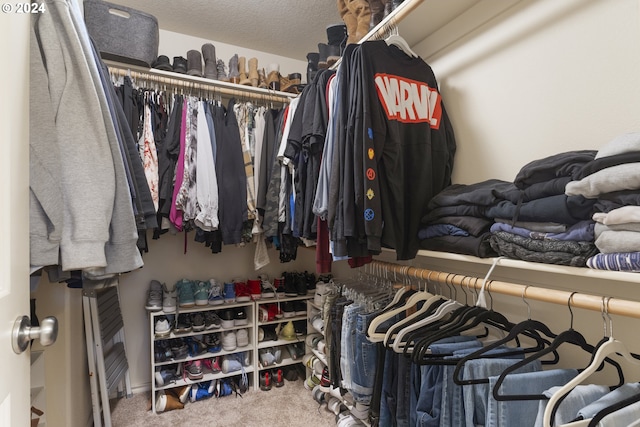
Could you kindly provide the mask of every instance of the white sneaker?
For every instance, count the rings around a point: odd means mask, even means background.
[[[237,346],[240,347],[245,347],[249,345],[249,342],[248,333],[247,329],[240,329],[236,331],[236,338]]]
[[[176,288],[174,284],[169,287],[165,284],[163,284],[163,299],[162,310],[166,313],[173,313],[176,311],[177,297],[177,292]]]
[[[223,332],[222,341],[222,346],[225,351],[232,351],[236,349],[237,347],[237,338],[236,334],[232,329],[231,331],[227,331]]]
[[[155,324],[155,333],[157,337],[166,336],[170,334],[171,328],[169,322],[166,317],[159,317]]]

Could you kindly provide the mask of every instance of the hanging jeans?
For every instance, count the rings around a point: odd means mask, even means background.
[[[379,313],[360,313],[356,315],[354,358],[350,360],[351,364],[350,370],[352,378],[352,387],[351,391],[355,401],[367,405],[371,404],[371,401],[376,374],[377,357],[376,344],[369,341],[367,337],[367,329],[371,319]]]
[[[340,365],[342,376],[342,386],[348,390],[353,390],[352,375],[351,371],[352,363],[355,357],[356,335],[356,319],[358,314],[365,309],[362,305],[354,303],[344,308],[343,317],[341,346]]]

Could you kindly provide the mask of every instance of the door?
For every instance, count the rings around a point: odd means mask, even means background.
[[[29,279],[28,186],[29,176],[28,143],[29,94],[28,90],[29,76],[29,15],[15,13],[9,6],[16,3],[7,3],[2,5],[0,16],[0,56],[2,63],[0,71],[0,190],[2,201],[0,212],[1,233],[0,242],[0,362],[3,377],[0,383],[0,426],[28,426],[30,417],[30,355],[28,350],[20,354],[13,353],[12,344],[12,331],[14,323],[19,316],[29,315]]]

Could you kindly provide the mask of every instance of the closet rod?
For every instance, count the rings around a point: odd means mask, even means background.
[[[567,306],[570,297],[572,307],[601,312],[603,308],[603,296],[591,295],[578,292],[570,292],[500,281],[488,280],[485,288],[491,293],[503,294],[520,298],[524,296],[527,300],[534,300]],[[409,277],[414,277],[421,280],[427,280],[471,288],[480,290],[484,279],[476,277],[438,271],[374,260],[371,264],[373,272],[388,271],[395,275],[403,275]],[[640,302],[615,298],[610,298],[607,304],[607,313],[640,319]]]
[[[249,86],[242,86],[232,83],[209,79],[161,70],[153,69],[148,69],[131,65],[116,63],[109,61],[104,61],[108,66],[111,73],[121,76],[129,76],[134,79],[146,80],[173,87],[205,91],[228,96],[275,102],[283,102],[287,103],[292,99],[298,95],[294,94]]]

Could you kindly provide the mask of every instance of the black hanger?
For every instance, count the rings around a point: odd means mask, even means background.
[[[491,358],[495,358],[541,351],[546,345],[550,345],[550,342],[540,336],[539,332],[552,339],[558,337],[544,323],[531,319],[531,314],[530,307],[525,298],[525,293],[528,286],[523,289],[522,298],[528,309],[528,318],[514,326],[506,336],[462,358],[456,363],[456,367],[453,374],[454,382],[459,385],[485,384],[490,382],[488,378],[482,378],[463,380],[459,378],[462,368],[467,361],[484,357]],[[534,339],[536,342],[536,347],[522,348],[512,351],[508,351],[490,355],[486,353],[516,339],[520,334]],[[546,364],[556,364],[559,360],[559,354],[554,350],[554,359],[542,362]]]
[[[503,395],[498,392],[507,375],[512,372],[556,350],[561,344],[566,343],[575,345],[589,353],[594,354],[597,348],[589,344],[581,333],[573,329],[573,314],[570,303],[572,296],[577,292],[573,292],[568,299],[568,305],[571,316],[570,328],[562,332],[553,340],[549,346],[510,366],[505,369],[500,375],[492,391],[494,398],[499,401],[530,400],[545,400],[549,398],[542,394],[516,395]],[[606,357],[606,361],[616,368],[620,381],[621,386],[624,382],[624,377],[620,365],[616,362]],[[603,369],[601,365],[599,369]],[[601,341],[598,346],[603,342]]]

